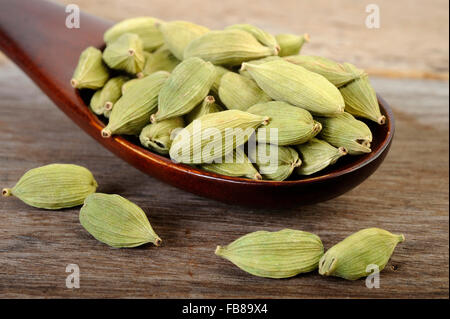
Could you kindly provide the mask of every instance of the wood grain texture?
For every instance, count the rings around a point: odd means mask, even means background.
[[[393,106],[397,124],[396,136],[389,155],[378,171],[359,187],[340,197],[320,204],[284,210],[249,209],[208,200],[174,188],[145,175],[114,156],[85,134],[73,123],[14,65],[7,63],[0,68],[0,186],[12,186],[27,169],[54,162],[71,163],[85,166],[92,171],[100,185],[99,191],[120,194],[141,206],[148,215],[153,226],[164,242],[162,247],[147,246],[136,249],[112,249],[92,238],[78,223],[78,208],[52,212],[29,207],[14,198],[0,198],[0,298],[102,297],[197,298],[203,297],[220,298],[362,298],[449,298],[449,238],[448,227],[449,217],[448,82],[373,78],[374,86]],[[328,248],[351,233],[364,227],[380,227],[406,236],[406,241],[398,246],[386,269],[381,273],[380,289],[366,289],[364,280],[351,282],[333,278],[324,278],[312,273],[285,280],[275,280],[254,277],[243,272],[227,261],[213,255],[216,245],[225,244],[250,231],[293,228],[317,233]],[[66,266],[71,263],[79,264],[81,280],[79,289],[66,289]]]

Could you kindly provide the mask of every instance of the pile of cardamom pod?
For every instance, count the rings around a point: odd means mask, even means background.
[[[326,58],[298,54],[304,43],[309,41],[308,35],[281,34],[274,36],[254,26],[247,24],[232,25],[220,31],[212,31],[205,27],[183,21],[164,22],[149,16],[125,20],[108,29],[104,35],[106,47],[103,52],[93,47],[87,48],[81,55],[71,82],[74,88],[96,90],[90,101],[90,107],[94,113],[110,119],[101,134],[105,139],[117,134],[139,136],[140,144],[153,151],[169,156],[174,161],[194,165],[204,170],[229,176],[283,181],[295,171],[299,175],[311,175],[334,163],[345,154],[356,155],[371,152],[372,133],[366,124],[354,116],[383,124],[386,118],[381,114],[376,96],[365,72],[348,63],[338,63]],[[266,156],[269,152],[277,154],[276,160],[268,161]]]

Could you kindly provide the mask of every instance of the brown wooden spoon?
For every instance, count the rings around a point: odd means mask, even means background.
[[[125,138],[119,136],[107,139],[101,137],[101,131],[104,125],[89,109],[79,92],[71,87],[70,80],[81,52],[88,46],[103,47],[103,33],[113,23],[82,13],[79,29],[68,29],[65,24],[67,14],[64,7],[50,2],[33,0],[0,0],[0,49],[31,77],[35,83],[49,96],[58,107],[87,133],[116,155],[142,171],[172,185],[196,194],[225,202],[257,207],[283,207],[314,203],[327,200],[343,194],[361,183],[377,169],[387,154],[394,134],[394,119],[391,109],[385,101],[379,97],[379,102],[382,112],[386,117],[386,125],[368,123],[373,133],[372,153],[360,156],[346,156],[333,166],[313,176],[280,182],[270,181],[256,181],[213,174],[184,165],[174,163],[169,159],[147,150]],[[42,119],[46,114],[41,114]]]

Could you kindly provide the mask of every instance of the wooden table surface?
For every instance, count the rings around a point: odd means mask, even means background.
[[[0,206],[0,298],[80,297],[221,298],[349,298],[449,298],[449,125],[448,82],[429,80],[402,80],[373,78],[374,87],[393,106],[397,127],[393,145],[387,158],[378,171],[360,186],[337,199],[315,205],[284,210],[252,209],[227,205],[199,197],[164,184],[143,174],[114,156],[81,131],[12,63],[6,62],[0,68],[0,187],[12,186],[27,169],[54,162],[79,164],[91,169],[100,185],[99,192],[117,193],[135,202],[145,210],[155,230],[164,241],[162,247],[147,246],[136,249],[113,249],[93,239],[78,223],[79,208],[58,211],[47,211],[29,207],[14,198],[1,198]],[[326,249],[353,232],[365,227],[378,227],[406,235],[406,241],[398,246],[385,270],[381,274],[379,289],[367,289],[364,279],[352,282],[334,278],[324,278],[313,272],[285,280],[277,280],[254,277],[241,271],[229,262],[214,255],[215,245],[228,243],[251,231],[291,228],[313,232],[320,236]],[[80,289],[66,288],[67,264],[77,264],[80,269]]]

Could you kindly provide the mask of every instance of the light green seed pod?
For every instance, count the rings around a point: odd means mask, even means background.
[[[263,103],[254,105],[247,110],[249,113],[269,116],[271,119],[270,123],[262,129],[258,129],[256,138],[259,143],[269,143],[282,146],[285,145],[294,145],[304,143],[311,139],[319,133],[321,129],[321,124],[315,121],[310,113],[303,109],[296,107],[284,102],[273,101],[271,102]],[[276,130],[277,135],[273,136],[271,129]]]
[[[179,64],[173,71],[168,80],[162,88],[158,100],[158,110],[156,114],[152,115],[151,121],[156,122],[174,117],[181,116],[190,112],[196,106],[207,96],[215,78],[215,69],[213,65],[198,58],[190,58]]]
[[[139,137],[142,145],[161,154],[168,154],[172,143],[173,138],[172,133],[177,129],[182,129],[184,126],[184,121],[182,117],[176,117],[169,119],[156,123],[147,125],[141,132]]]
[[[190,164],[195,164],[210,163],[215,159],[223,157],[237,147],[246,143],[256,128],[262,125],[267,125],[269,118],[264,116],[260,116],[237,110],[229,110],[221,112],[213,113],[205,115],[191,123],[188,126],[178,133],[173,142],[170,151],[170,157],[175,161]]]
[[[353,81],[344,86],[340,87],[340,91],[345,101],[345,110],[355,116],[366,118],[378,123],[379,124],[385,124],[386,117],[381,114],[377,98],[375,91],[371,85],[367,75],[365,73]],[[363,72],[352,65],[348,63],[344,63],[344,67],[348,72],[352,72],[355,76]]]
[[[102,88],[107,81],[109,77],[109,73],[107,68],[102,59],[102,52],[94,47],[87,47],[81,54],[76,68],[72,77],[71,82],[72,87],[79,89],[98,89]]]
[[[128,200],[118,195],[112,195],[99,193],[95,193],[87,197],[80,211],[79,218],[81,225],[96,239],[110,246],[117,248],[127,248],[136,247],[148,243],[152,243],[158,247],[162,241],[152,228],[143,210],[135,204]]]
[[[158,72],[138,80],[135,84],[131,85],[126,92],[116,103],[112,110],[108,124],[101,132],[103,138],[109,138],[114,134],[138,135],[146,124],[148,124],[150,115],[156,110],[158,103],[158,95],[163,85],[169,77],[169,73],[164,71],[158,71]]]
[[[280,59],[257,65],[250,63],[243,63],[243,69],[247,69],[260,88],[275,100],[283,101],[305,109],[316,115],[327,116],[334,116],[338,114],[343,113],[345,104],[341,94],[337,88],[321,75],[311,72],[300,66],[299,66]]]
[[[331,248],[324,254],[319,263],[319,274],[326,276],[335,276],[350,280],[355,280],[370,275],[374,269],[369,266],[377,266],[380,272],[384,269],[390,258],[397,244],[403,242],[406,238],[402,235],[395,235],[385,230],[377,228],[367,228],[359,231],[351,235]]]
[[[120,22],[116,24],[105,32],[104,37],[105,43],[109,44],[115,41],[122,35],[126,33],[133,33],[138,35],[143,43],[144,50],[148,51],[152,51],[163,45],[164,41],[162,34],[157,26],[159,24],[163,22],[158,19],[150,17],[137,17],[135,18],[127,19]]]
[[[287,61],[301,66],[312,72],[317,73],[323,76],[337,87],[341,87],[346,84],[360,77],[364,73],[360,70],[353,72],[346,70],[342,64],[336,62],[326,58],[318,56],[296,55],[292,56],[286,56],[284,59]]]
[[[251,63],[255,65],[259,65],[267,62],[282,59],[278,56],[270,56],[260,59],[249,61],[249,63]],[[248,70],[245,70],[241,68],[239,71],[239,74],[247,78],[252,79],[252,78]]]
[[[226,30],[230,30],[235,29],[244,31],[249,33],[253,35],[261,44],[270,48],[276,53],[277,55],[280,50],[280,46],[279,46],[275,37],[271,34],[255,26],[248,24],[236,24],[226,28]]]
[[[271,98],[262,90],[258,86],[255,81],[252,80],[233,72],[229,72],[222,76],[218,94],[221,102],[229,109],[236,109],[245,111],[254,104],[271,101]]]
[[[163,35],[166,44],[174,56],[179,60],[183,60],[184,51],[188,44],[192,41],[204,34],[210,31],[208,28],[190,22],[184,21],[171,21],[173,22],[164,23],[160,25],[160,29]]]
[[[103,59],[108,66],[112,69],[124,71],[131,74],[135,74],[140,72],[143,70],[145,63],[145,57],[142,42],[138,35],[130,33],[125,33],[115,41],[108,44],[103,53]]]
[[[198,119],[207,114],[219,112],[223,111],[222,107],[215,103],[215,98],[212,96],[207,96],[203,101],[203,102],[196,107],[189,113],[185,115],[186,123],[190,123],[197,119]]]
[[[372,134],[368,126],[364,122],[357,120],[350,114],[345,112],[344,113],[332,118],[316,118],[322,125],[322,129],[319,135],[319,137],[336,147],[345,147],[350,155],[356,155],[371,152],[370,146],[372,141]]]
[[[279,57],[280,55],[281,57],[299,54],[300,51],[304,44],[310,41],[310,38],[308,34],[305,34],[300,36],[291,34],[280,34],[275,36],[275,37],[280,47]]]
[[[187,59],[191,57],[198,57],[217,65],[228,65],[232,66],[241,64],[242,62],[261,58],[272,55],[275,55],[275,50],[262,45],[250,33],[239,30],[226,30],[224,31],[211,31],[192,41],[186,48],[184,54],[184,59]]]
[[[111,111],[115,102],[123,95],[121,89],[124,83],[128,81],[128,77],[123,76],[119,76],[110,79],[105,85],[102,89],[98,90],[92,97],[90,103],[90,107],[93,112],[98,115],[103,115],[109,111]]]
[[[245,177],[251,179],[258,180],[262,180],[262,176],[258,172],[240,147],[238,147],[229,154],[222,158],[221,162],[216,162],[208,164],[202,164],[200,168],[213,173],[234,177]]]
[[[158,71],[163,71],[172,72],[173,70],[181,61],[175,58],[168,48],[164,45],[156,50],[153,54],[147,53],[146,56],[147,56],[144,68],[141,74],[138,74],[138,76],[146,76]]]
[[[129,88],[143,78],[143,77],[141,78],[134,78],[127,81],[122,85],[121,90],[123,96],[127,90],[128,91]]]
[[[244,271],[256,276],[271,278],[286,278],[295,276],[301,273],[311,272],[317,268],[319,261],[323,254],[323,245],[319,237],[311,233],[295,230],[286,229],[276,232],[260,231],[254,232],[241,237],[225,247],[218,246],[215,252],[218,255],[230,261]]]
[[[32,169],[26,172],[20,179],[12,189],[4,188],[2,192],[3,196],[15,196],[30,206],[52,210],[66,208],[81,205],[88,195],[95,192],[98,186],[91,172],[87,169],[80,166],[69,164],[52,164]]]
[[[286,179],[291,175],[295,168],[299,167],[302,163],[295,149],[290,147],[273,145],[271,144],[257,144],[257,146],[249,149],[249,157],[252,162],[256,164],[258,170],[265,179],[278,181],[282,181]]]
[[[310,175],[315,173],[324,169],[330,165],[334,164],[338,159],[347,154],[347,150],[343,147],[336,148],[331,145],[325,141],[315,138],[313,138],[304,144],[298,145],[296,147],[301,157],[302,161],[302,165],[296,169],[296,173],[300,175]]]
[[[215,74],[215,79],[211,87],[211,91],[217,96],[218,96],[219,88],[221,80],[221,78],[227,73],[231,71],[221,66],[215,66],[216,73]]]

